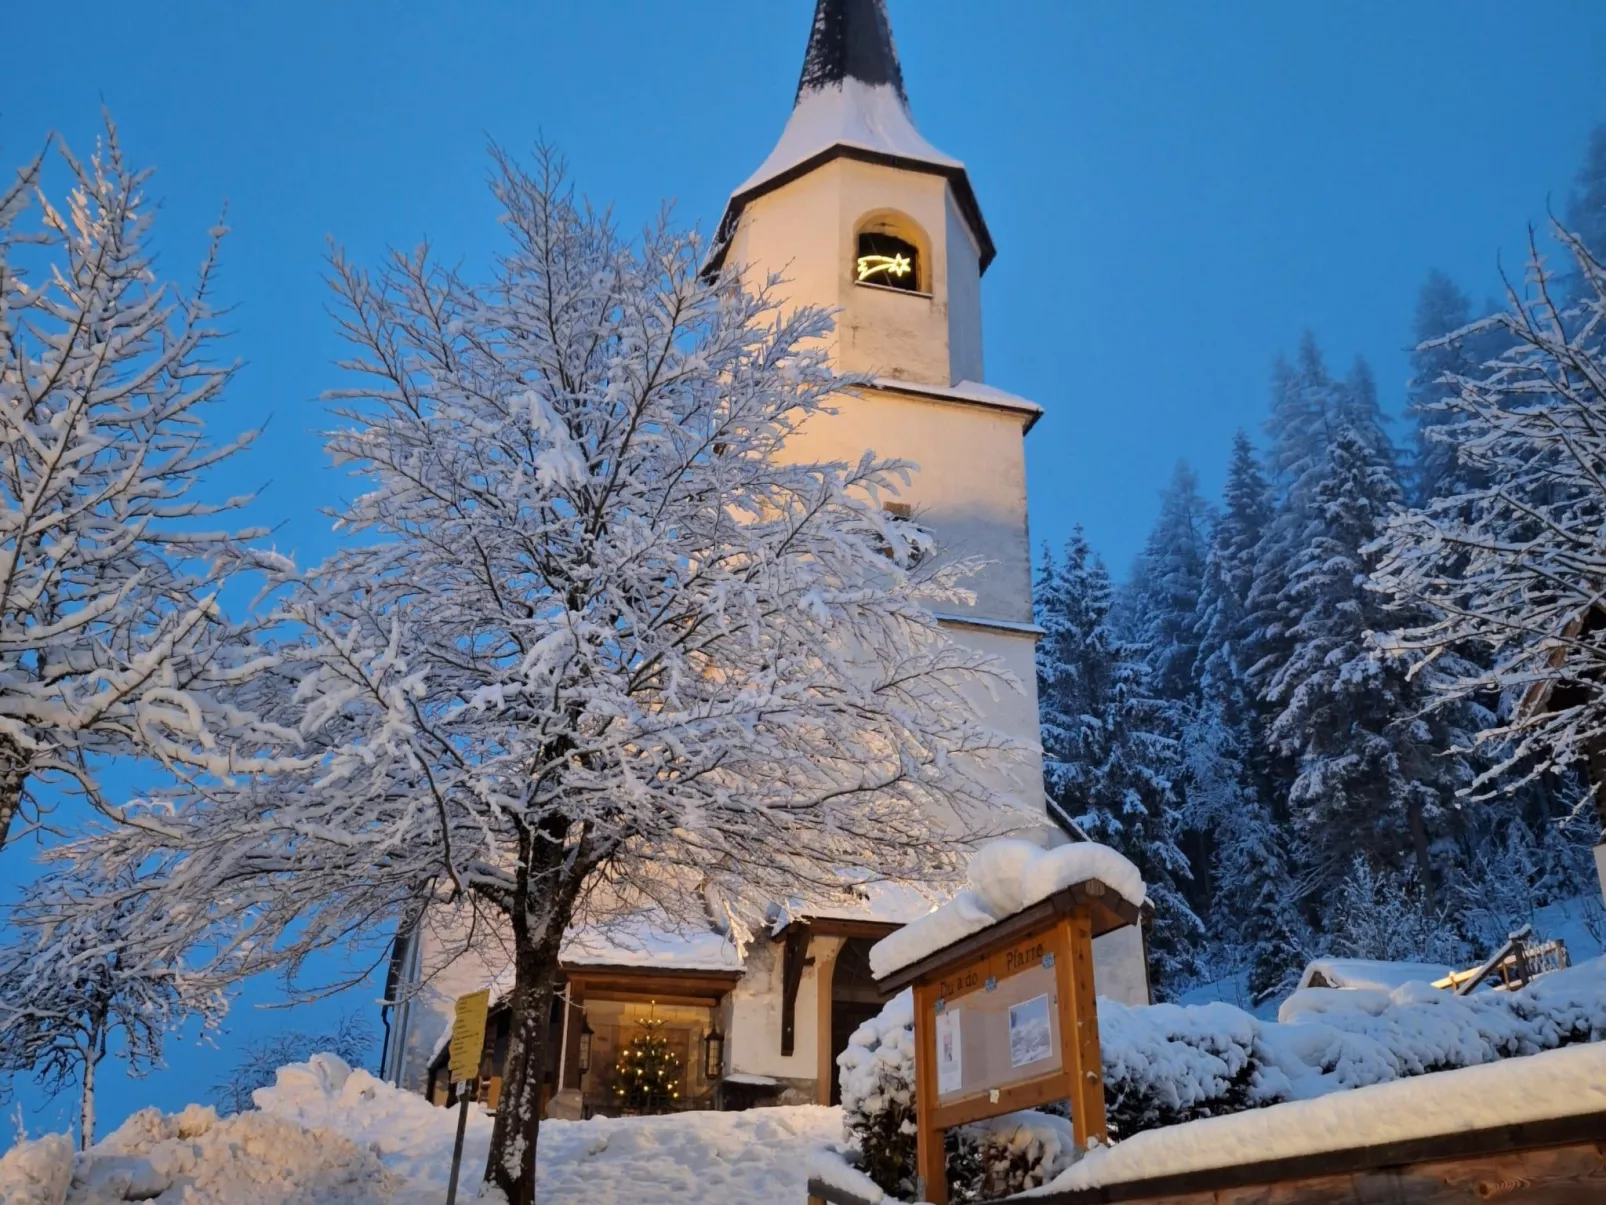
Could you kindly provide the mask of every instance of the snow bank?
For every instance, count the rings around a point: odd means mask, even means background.
[[[1488,1065],[1445,1072],[1429,1078],[1409,1079],[1146,1132],[1111,1147],[1093,1151],[1038,1192],[1083,1189],[1120,1182],[1322,1152],[1606,1110],[1606,1045],[1583,1045]]]
[[[73,1144],[66,1134],[50,1134],[39,1139],[22,1142],[0,1158],[0,1202],[4,1205],[63,1205],[72,1180]]]
[[[151,1200],[196,1205],[382,1205],[394,1201],[403,1186],[400,1178],[384,1168],[374,1152],[329,1129],[310,1130],[284,1118],[252,1111],[220,1120],[212,1109],[193,1105],[176,1115],[165,1115],[154,1109],[141,1110],[80,1158],[75,1158],[66,1136],[56,1135],[20,1146],[0,1160],[0,1200],[7,1205],[104,1205],[115,1202]]]
[[[255,1092],[258,1109],[220,1120],[212,1110],[194,1106],[175,1116],[146,1109],[77,1160],[66,1136],[56,1135],[20,1145],[0,1159],[0,1201],[7,1205],[100,1205],[151,1199],[162,1205],[437,1205],[444,1197],[457,1116],[325,1054],[280,1069],[275,1085]],[[729,1113],[688,1113],[662,1117],[542,1123],[537,1194],[544,1205],[702,1205],[768,1205],[805,1198],[810,1153],[841,1137],[840,1109],[808,1106]],[[473,1199],[484,1165],[493,1121],[479,1110],[471,1110],[464,1154],[465,1199]]]
[[[943,905],[878,942],[870,952],[871,970],[880,979],[978,931],[1013,915],[1072,885],[1097,879],[1135,906],[1142,906],[1146,892],[1140,873],[1132,863],[1109,847],[1087,842],[1067,844],[1047,851],[1020,839],[989,842],[971,859],[965,888]]]

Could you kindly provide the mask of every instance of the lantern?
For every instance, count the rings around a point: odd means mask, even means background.
[[[724,1037],[717,1029],[709,1032],[705,1038],[705,1078],[710,1081],[716,1081],[723,1075],[723,1055]]]

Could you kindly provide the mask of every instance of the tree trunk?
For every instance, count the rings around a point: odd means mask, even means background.
[[[1436,895],[1429,840],[1421,805],[1414,800],[1407,805],[1408,823],[1415,858],[1419,868],[1424,900],[1430,904]]]
[[[27,776],[27,762],[21,749],[9,738],[0,738],[0,851],[5,848],[11,824],[20,809],[20,803]]]
[[[558,951],[567,918],[553,918],[540,941],[531,941],[527,925],[515,919],[515,979],[511,1001],[510,1038],[487,1163],[486,1180],[501,1191],[509,1205],[533,1205],[535,1197],[537,1144],[552,1003],[558,971]]]
[[[80,1131],[80,1150],[87,1151],[94,1141],[95,1122],[95,1073],[98,1060],[93,1047],[84,1062],[81,1102]]]

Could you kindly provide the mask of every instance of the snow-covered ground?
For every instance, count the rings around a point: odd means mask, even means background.
[[[8,1205],[98,1205],[148,1199],[162,1205],[438,1205],[445,1197],[456,1116],[325,1055],[280,1070],[277,1085],[257,1092],[258,1110],[222,1119],[199,1106],[169,1117],[150,1109],[136,1115],[75,1164],[68,1140],[57,1134],[22,1145],[0,1158],[0,1203]],[[841,1138],[841,1113],[837,1108],[792,1107],[729,1113],[696,1112],[663,1117],[542,1123],[538,1188],[543,1205],[585,1202],[589,1205],[773,1205],[804,1200],[811,1152]],[[472,1200],[483,1166],[492,1122],[479,1112],[471,1116],[464,1156],[464,1201]]]

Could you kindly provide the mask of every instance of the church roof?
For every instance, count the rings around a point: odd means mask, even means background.
[[[710,268],[717,268],[724,257],[724,249],[746,203],[804,174],[834,157],[848,157],[945,176],[980,248],[980,267],[984,271],[996,253],[962,162],[938,150],[918,132],[910,111],[884,0],[818,0],[792,113],[778,143],[757,170],[734,190],[727,205]]]

